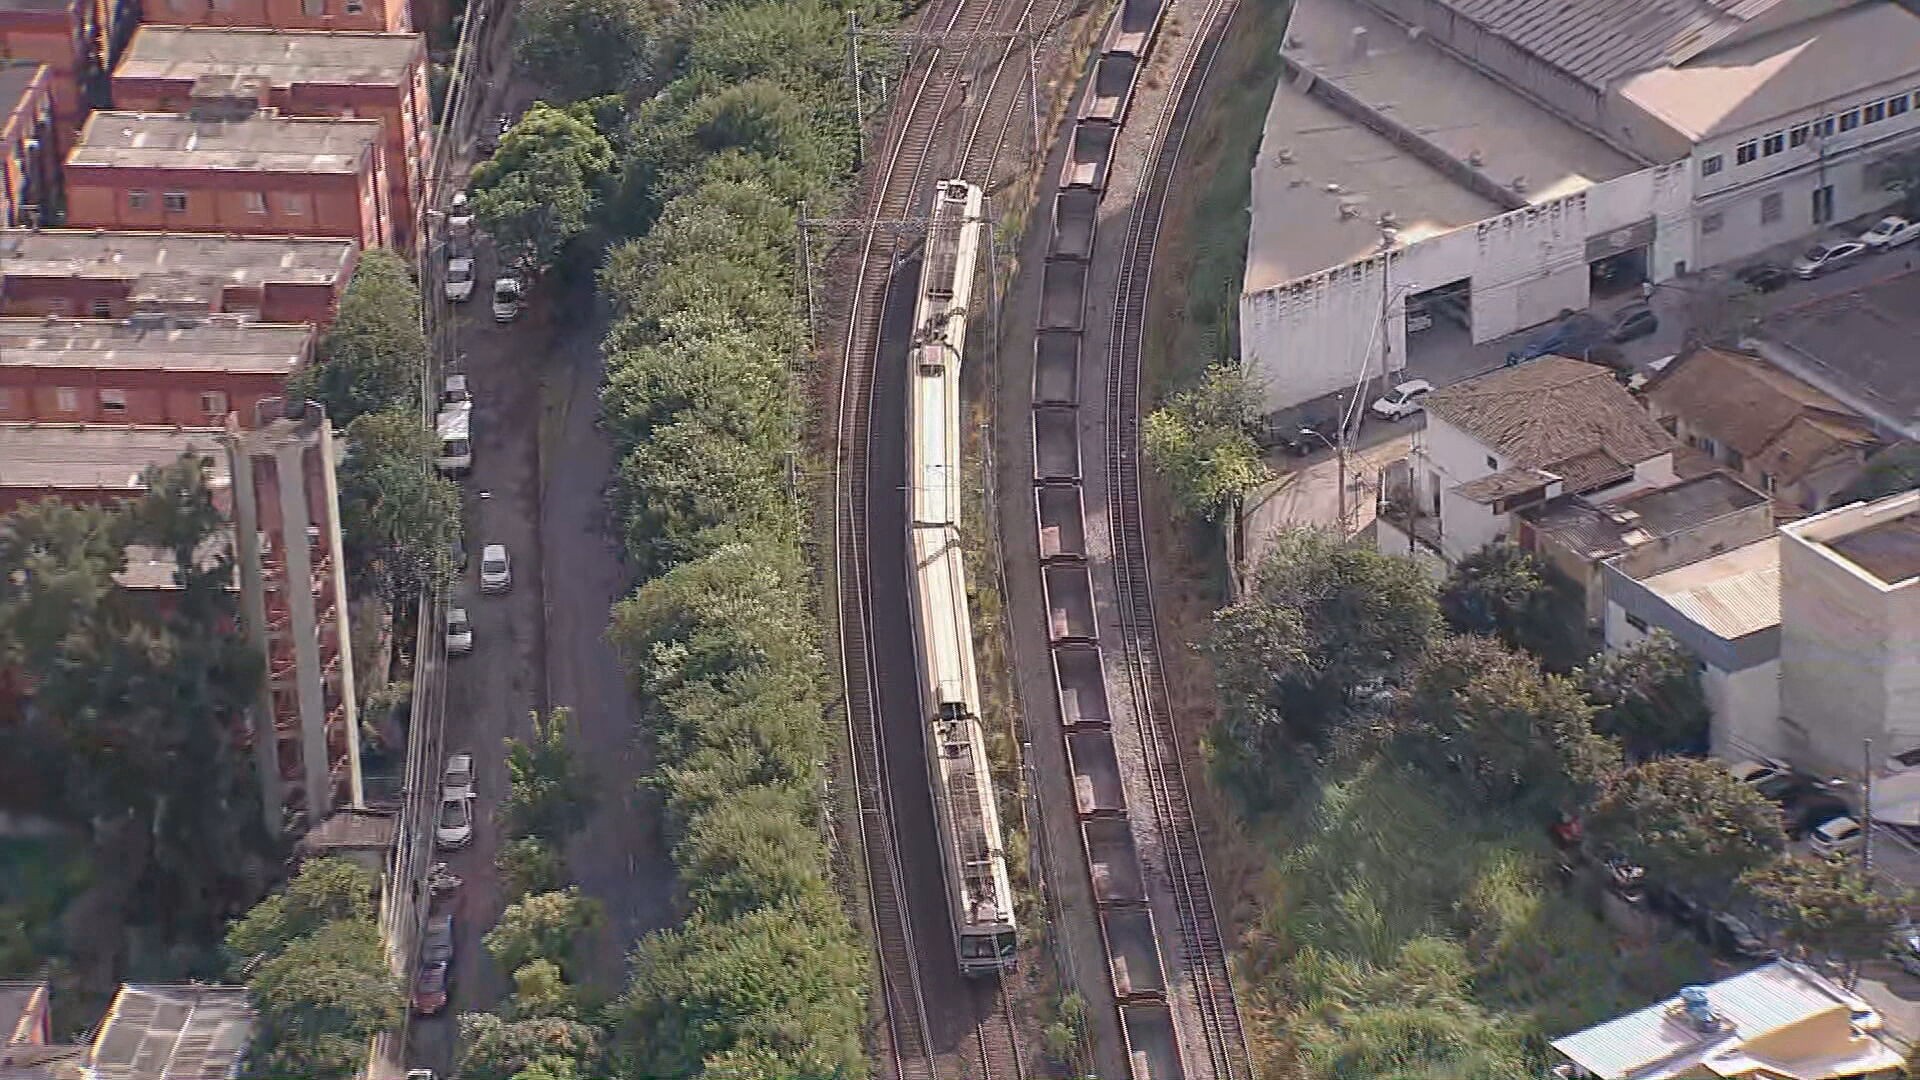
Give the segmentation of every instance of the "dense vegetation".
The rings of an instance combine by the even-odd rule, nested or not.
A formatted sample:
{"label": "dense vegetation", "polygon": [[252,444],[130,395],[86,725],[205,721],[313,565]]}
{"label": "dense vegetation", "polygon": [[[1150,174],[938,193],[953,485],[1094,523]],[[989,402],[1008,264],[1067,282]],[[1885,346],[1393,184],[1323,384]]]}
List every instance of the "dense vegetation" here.
{"label": "dense vegetation", "polygon": [[[1571,641],[1538,619],[1563,599],[1561,588],[1514,557],[1493,551],[1454,577],[1439,596],[1410,563],[1303,529],[1280,536],[1247,594],[1219,613],[1207,647],[1218,672],[1224,719],[1213,746],[1216,775],[1272,845],[1277,877],[1250,936],[1247,958],[1267,1020],[1264,1042],[1276,1075],[1483,1078],[1539,1074],[1551,1038],[1654,1000],[1711,974],[1704,954],[1690,936],[1640,943],[1621,937],[1597,914],[1596,889],[1563,882],[1547,826],[1564,812],[1584,815],[1589,842],[1647,868],[1648,878],[1714,905],[1731,904],[1762,915],[1787,944],[1852,963],[1874,954],[1907,901],[1849,866],[1786,859],[1778,810],[1715,762],[1680,755],[1704,739],[1705,712],[1686,652],[1664,637],[1564,675],[1510,643]],[[1440,613],[1485,635],[1443,630]]]}
{"label": "dense vegetation", "polygon": [[1208,367],[1196,386],[1173,394],[1164,405],[1147,416],[1143,433],[1143,452],[1165,479],[1175,500],[1186,513],[1209,520],[1218,520],[1236,507],[1241,497],[1269,476],[1252,433],[1260,407],[1257,391],[1241,368],[1215,364]]}

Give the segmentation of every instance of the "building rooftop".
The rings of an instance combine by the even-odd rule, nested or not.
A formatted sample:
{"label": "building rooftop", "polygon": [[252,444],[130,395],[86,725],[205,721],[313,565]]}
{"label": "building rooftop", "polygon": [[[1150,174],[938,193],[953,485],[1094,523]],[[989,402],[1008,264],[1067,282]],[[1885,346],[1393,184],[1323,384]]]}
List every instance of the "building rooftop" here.
{"label": "building rooftop", "polygon": [[349,275],[358,245],[347,238],[263,237],[191,233],[0,229],[0,278],[15,276],[144,280],[163,291],[176,291],[182,284],[197,283],[212,287],[255,286],[264,283],[331,284]]}
{"label": "building rooftop", "polygon": [[[1799,963],[1777,961],[1704,987],[1714,1023],[1705,1030],[1691,1020],[1679,998],[1671,998],[1555,1041],[1552,1048],[1600,1080],[1663,1080],[1684,1076],[1746,1077],[1755,1075],[1825,1077],[1864,1075],[1899,1068],[1903,1056],[1874,1033],[1880,1018],[1867,1003]],[[1768,1038],[1795,1028],[1792,1040]]]}
{"label": "building rooftop", "polygon": [[342,851],[360,850],[384,852],[393,846],[398,830],[398,818],[395,811],[382,809],[355,809],[347,807],[335,811],[297,842],[299,853],[315,856]]}
{"label": "building rooftop", "polygon": [[[0,1046],[38,1041],[39,1036],[37,1026],[47,1006],[49,983],[42,981],[0,981]],[[0,452],[0,464],[4,464],[6,458],[4,452]]]}
{"label": "building rooftop", "polygon": [[1855,574],[1873,579],[1882,590],[1909,587],[1920,574],[1920,488],[1868,502],[1846,505],[1782,527],[1782,531],[1849,568]]}
{"label": "building rooftop", "polygon": [[357,173],[379,142],[383,124],[377,119],[321,117],[287,117],[266,113],[239,120],[204,120],[178,114],[99,111],[89,117],[65,165],[69,169],[95,167],[306,173]]}
{"label": "building rooftop", "polygon": [[1779,537],[1775,535],[1704,559],[1645,577],[1640,584],[1715,637],[1731,641],[1780,625]]}
{"label": "building rooftop", "polygon": [[87,1061],[94,1080],[229,1080],[246,1056],[255,1016],[246,988],[196,985],[160,986],[123,985],[98,1029]]}
{"label": "building rooftop", "polygon": [[0,0],[0,12],[35,13],[48,13],[69,11],[78,6],[78,0]]}
{"label": "building rooftop", "polygon": [[1872,431],[1859,414],[1834,397],[1754,355],[1725,349],[1701,348],[1681,355],[1650,381],[1643,392],[1663,408],[1683,416],[1689,424],[1746,457],[1756,456],[1797,418],[1809,414],[1828,425],[1854,429],[1870,440]]}
{"label": "building rooftop", "polygon": [[0,114],[8,113],[18,108],[28,91],[44,79],[45,67],[36,61],[15,59],[10,61],[0,61]]}
{"label": "building rooftop", "polygon": [[0,319],[0,372],[9,367],[60,367],[111,370],[210,371],[288,375],[307,362],[313,331],[308,325],[247,323],[216,317],[198,320],[63,320],[17,317]]}
{"label": "building rooftop", "polygon": [[1428,413],[1462,430],[1521,468],[1542,469],[1562,477],[1566,493],[1577,493],[1631,475],[1634,465],[1673,450],[1673,440],[1618,383],[1608,368],[1571,359],[1551,356],[1491,372],[1432,392],[1425,401]]}
{"label": "building rooftop", "polygon": [[1856,96],[1874,87],[1920,71],[1920,18],[1890,0],[1850,7],[1716,50],[1677,66],[1655,68],[1629,78],[1618,92],[1692,141],[1728,134]]}
{"label": "building rooftop", "polygon": [[1534,57],[1597,90],[1604,90],[1621,76],[1664,64],[1680,63],[1724,41],[1781,5],[1784,0],[1694,0],[1685,4],[1665,0],[1437,0],[1439,4]]}
{"label": "building rooftop", "polygon": [[82,1068],[87,1049],[84,1045],[28,1045],[12,1046],[0,1045],[0,1080],[87,1080]]}
{"label": "building rooftop", "polygon": [[[57,425],[26,423],[0,423],[0,488],[45,489],[51,494],[62,491],[134,493],[143,489],[141,479],[146,468],[169,464],[188,454],[198,453],[209,466],[209,481],[216,486],[229,482],[227,460],[218,438],[221,429],[87,424]],[[4,1027],[4,1011],[0,1009],[0,1027]]]}
{"label": "building rooftop", "polygon": [[304,84],[403,86],[411,80],[413,67],[424,55],[419,34],[288,30],[244,27],[173,27],[149,25],[140,27],[113,72],[116,79],[192,81],[207,75],[231,75],[262,79],[275,88]]}
{"label": "building rooftop", "polygon": [[1836,398],[1881,425],[1910,439],[1920,438],[1920,379],[1913,378],[1913,342],[1920,337],[1920,273],[1904,273],[1776,313],[1761,321],[1758,339],[1750,344],[1763,357]]}
{"label": "building rooftop", "polygon": [[1569,549],[1583,553],[1587,559],[1604,559],[1627,551],[1643,543],[1676,535],[1721,517],[1768,502],[1767,497],[1724,472],[1717,471],[1602,503],[1578,496],[1564,498],[1524,511],[1523,515],[1538,532],[1553,536]]}

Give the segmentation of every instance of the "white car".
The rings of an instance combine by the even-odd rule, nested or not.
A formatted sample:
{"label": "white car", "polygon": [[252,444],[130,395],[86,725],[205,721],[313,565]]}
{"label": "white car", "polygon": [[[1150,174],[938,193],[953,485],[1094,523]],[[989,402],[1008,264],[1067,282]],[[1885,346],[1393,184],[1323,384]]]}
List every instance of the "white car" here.
{"label": "white car", "polygon": [[473,627],[465,608],[451,606],[448,610],[446,630],[446,649],[449,656],[459,656],[471,653],[474,641]]}
{"label": "white car", "polygon": [[1867,245],[1857,240],[1850,240],[1827,244],[1817,244],[1810,248],[1793,265],[1793,274],[1803,279],[1810,279],[1851,261],[1867,251]]}
{"label": "white car", "polygon": [[450,302],[461,303],[470,299],[475,289],[475,276],[474,259],[467,257],[461,257],[448,260],[444,289],[446,299]]}
{"label": "white car", "polygon": [[443,768],[442,787],[443,798],[463,798],[470,799],[476,797],[473,755],[469,752],[460,751],[448,755]]}
{"label": "white car", "polygon": [[522,300],[522,286],[519,280],[513,277],[502,277],[495,280],[492,307],[493,320],[497,323],[505,323],[513,321],[520,312]]}
{"label": "white car", "polygon": [[464,404],[470,406],[472,399],[466,374],[460,373],[450,373],[444,377],[441,399],[442,408],[456,408]]}
{"label": "white car", "polygon": [[510,590],[512,582],[510,558],[506,546],[499,544],[490,544],[483,547],[480,566],[480,585],[482,593],[503,593]]}
{"label": "white car", "polygon": [[1885,764],[1885,771],[1891,774],[1897,774],[1909,771],[1920,766],[1920,746],[1891,756],[1887,760]]}
{"label": "white car", "polygon": [[1850,816],[1839,816],[1813,829],[1809,835],[1810,844],[1814,852],[1823,855],[1845,854],[1853,852],[1864,845],[1865,833],[1861,823]]}
{"label": "white car", "polygon": [[1425,380],[1412,380],[1397,385],[1371,404],[1370,409],[1374,415],[1387,420],[1400,420],[1424,410],[1423,399],[1434,389],[1431,383]]}
{"label": "white car", "polygon": [[1859,236],[1858,240],[1872,250],[1882,250],[1901,246],[1920,237],[1920,222],[1914,222],[1899,216],[1886,216]]}
{"label": "white car", "polygon": [[443,794],[436,829],[436,843],[440,849],[455,849],[464,847],[472,841],[474,826],[473,795],[453,795]]}

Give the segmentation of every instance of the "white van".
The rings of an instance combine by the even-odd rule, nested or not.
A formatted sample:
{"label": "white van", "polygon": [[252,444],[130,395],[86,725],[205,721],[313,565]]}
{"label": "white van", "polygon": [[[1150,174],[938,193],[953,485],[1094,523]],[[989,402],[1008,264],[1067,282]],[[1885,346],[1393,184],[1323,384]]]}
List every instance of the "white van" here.
{"label": "white van", "polygon": [[444,476],[464,476],[471,470],[473,456],[471,433],[471,403],[467,402],[455,407],[448,408],[439,413],[436,422],[436,429],[440,445],[437,467]]}

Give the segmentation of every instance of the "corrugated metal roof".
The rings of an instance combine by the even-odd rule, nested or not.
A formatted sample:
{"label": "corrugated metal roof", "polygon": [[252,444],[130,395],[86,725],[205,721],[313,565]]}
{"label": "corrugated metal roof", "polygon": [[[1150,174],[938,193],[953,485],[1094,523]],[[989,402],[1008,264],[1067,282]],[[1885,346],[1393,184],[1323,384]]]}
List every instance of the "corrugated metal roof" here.
{"label": "corrugated metal roof", "polygon": [[145,986],[129,984],[121,988],[94,1041],[88,1064],[96,1080],[227,1080],[246,1056],[255,1014],[245,988],[192,985],[180,986]]}
{"label": "corrugated metal roof", "polygon": [[1774,536],[1647,578],[1642,584],[1685,616],[1723,640],[1731,641],[1780,625],[1779,539]]}
{"label": "corrugated metal roof", "polygon": [[1602,89],[1621,76],[1663,64],[1683,61],[1734,34],[1749,22],[1777,6],[1783,0],[1441,0],[1446,6],[1592,87]]}
{"label": "corrugated metal roof", "polygon": [[[1730,1052],[1737,1057],[1742,1044],[1834,1010],[1871,1011],[1865,1003],[1800,965],[1781,960],[1710,985],[1707,996],[1714,1012],[1724,1023],[1717,1030],[1703,1033],[1687,1021],[1675,997],[1555,1041],[1554,1049],[1604,1080],[1656,1080],[1683,1075],[1710,1057],[1724,1059]],[[1871,1040],[1846,1040],[1839,1046],[1808,1048],[1821,1058],[1871,1056],[1887,1050],[1878,1044],[1854,1045]]]}

